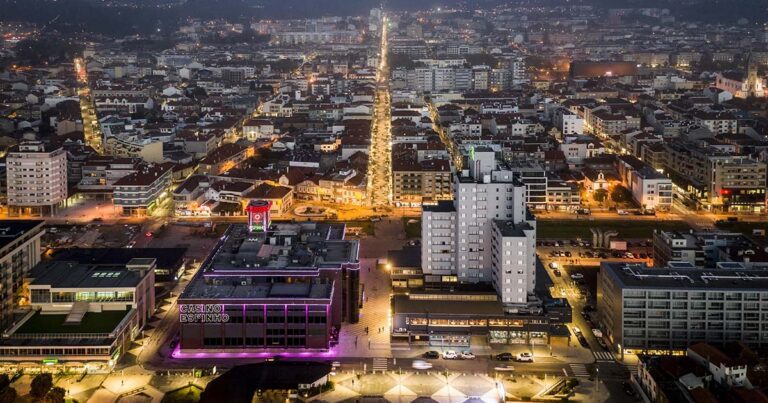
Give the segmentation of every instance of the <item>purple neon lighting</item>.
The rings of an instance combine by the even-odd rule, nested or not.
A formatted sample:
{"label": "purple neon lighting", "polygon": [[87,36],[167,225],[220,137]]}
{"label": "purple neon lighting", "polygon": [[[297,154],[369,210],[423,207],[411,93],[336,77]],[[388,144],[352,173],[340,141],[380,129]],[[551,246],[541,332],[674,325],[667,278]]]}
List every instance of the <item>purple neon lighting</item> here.
{"label": "purple neon lighting", "polygon": [[339,356],[339,351],[335,348],[331,348],[326,351],[311,351],[307,350],[301,351],[282,351],[242,352],[203,352],[187,353],[181,352],[180,345],[177,345],[171,355],[174,359],[208,359],[212,358],[225,359],[248,359],[259,358],[263,359],[272,357],[276,355],[289,358],[331,358]]}

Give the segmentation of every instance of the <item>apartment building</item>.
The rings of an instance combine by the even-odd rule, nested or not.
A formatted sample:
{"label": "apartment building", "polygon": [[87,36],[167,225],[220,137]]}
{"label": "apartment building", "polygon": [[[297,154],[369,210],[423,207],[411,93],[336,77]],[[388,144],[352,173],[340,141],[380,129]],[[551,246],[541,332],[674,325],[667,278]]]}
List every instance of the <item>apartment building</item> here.
{"label": "apartment building", "polygon": [[52,148],[38,141],[29,141],[19,144],[18,148],[9,152],[6,157],[7,189],[7,197],[10,216],[31,215],[40,216],[47,215],[54,216],[59,208],[64,204],[68,196],[67,183],[67,152],[61,148]]}
{"label": "apartment building", "polygon": [[0,305],[0,325],[5,325],[12,319],[14,305],[21,296],[19,294],[22,289],[23,280],[34,266],[40,262],[41,252],[41,238],[44,233],[44,220],[0,220]]}
{"label": "apartment building", "polygon": [[440,200],[449,200],[452,196],[452,189],[450,161],[446,159],[427,159],[420,161],[403,157],[392,161],[393,202],[397,205],[417,206],[423,203],[434,202]]}
{"label": "apartment building", "polygon": [[766,195],[766,178],[768,166],[765,162],[747,156],[735,155],[717,149],[690,142],[677,141],[664,144],[665,154],[665,173],[670,176],[674,183],[686,193],[690,202],[698,207],[712,211],[735,212],[752,212],[761,213],[765,211]]}
{"label": "apartment building", "polygon": [[642,208],[650,210],[668,211],[671,209],[673,201],[673,187],[672,180],[655,170],[650,166],[636,158],[630,155],[622,155],[617,158],[617,170],[625,187],[631,191],[634,199]]}
{"label": "apartment building", "polygon": [[563,136],[572,135],[582,135],[584,132],[584,119],[576,113],[565,107],[560,107],[555,110],[553,114],[553,122],[555,127],[560,131]]}
{"label": "apartment building", "polygon": [[488,283],[494,286],[503,304],[508,307],[526,305],[535,285],[535,218],[527,212],[525,197],[525,185],[509,171],[497,171],[497,162],[493,151],[484,147],[477,147],[470,155],[469,170],[454,174],[454,202],[443,201],[433,206],[424,206],[422,216],[422,267],[425,277],[425,283]]}
{"label": "apartment building", "polygon": [[137,216],[143,216],[150,215],[170,196],[173,170],[171,164],[148,164],[135,172],[118,180],[114,184],[114,207],[121,209],[122,215]]}
{"label": "apartment building", "polygon": [[687,263],[672,263],[664,268],[649,268],[644,265],[616,262],[602,262],[598,281],[597,307],[599,326],[610,342],[611,351],[633,354],[665,354],[671,352],[684,352],[689,345],[702,341],[712,343],[741,342],[750,346],[763,346],[768,340],[768,324],[768,270],[748,270],[738,263],[729,263],[718,270],[696,268]]}

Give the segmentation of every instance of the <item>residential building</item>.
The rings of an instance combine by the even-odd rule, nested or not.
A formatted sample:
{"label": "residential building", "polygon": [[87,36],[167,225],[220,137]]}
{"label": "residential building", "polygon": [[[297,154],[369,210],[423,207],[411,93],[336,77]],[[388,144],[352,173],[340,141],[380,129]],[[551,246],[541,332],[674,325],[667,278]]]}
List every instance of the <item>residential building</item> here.
{"label": "residential building", "polygon": [[150,215],[169,198],[173,172],[171,164],[150,164],[146,165],[136,172],[121,178],[114,183],[114,207],[121,209],[121,214],[132,216],[143,216]]}
{"label": "residential building", "polygon": [[433,206],[424,206],[422,216],[422,269],[425,276],[425,283],[488,283],[493,285],[503,304],[508,308],[526,306],[535,285],[535,220],[528,212],[525,202],[525,185],[509,171],[499,170],[494,152],[484,147],[478,147],[470,154],[469,169],[454,175],[454,202],[442,201]]}
{"label": "residential building", "polygon": [[67,153],[61,148],[51,148],[38,141],[29,141],[20,143],[17,148],[11,151],[6,155],[7,195],[9,214],[14,216],[43,215],[54,216],[58,210],[65,202],[68,196],[67,183]]}
{"label": "residential building", "polygon": [[762,346],[768,338],[768,328],[762,325],[768,312],[761,301],[768,300],[768,271],[761,269],[746,270],[740,263],[729,263],[719,270],[696,268],[688,263],[672,262],[665,268],[649,268],[643,264],[636,264],[616,262],[603,262],[598,277],[597,299],[598,325],[606,336],[612,351],[631,354],[664,354],[672,352],[683,352],[693,343],[701,341],[719,344],[738,341],[750,346]]}
{"label": "residential building", "polygon": [[15,304],[28,304],[29,301],[23,300],[21,294],[23,281],[28,275],[32,268],[40,262],[41,254],[41,238],[45,232],[44,227],[44,221],[38,220],[0,220],[0,304],[0,325],[5,325],[12,321]]}

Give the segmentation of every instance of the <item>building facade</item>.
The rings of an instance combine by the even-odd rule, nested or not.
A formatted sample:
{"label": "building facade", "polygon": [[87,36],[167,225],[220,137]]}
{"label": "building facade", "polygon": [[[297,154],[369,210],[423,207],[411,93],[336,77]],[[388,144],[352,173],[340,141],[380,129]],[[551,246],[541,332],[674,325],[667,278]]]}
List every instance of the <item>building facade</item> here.
{"label": "building facade", "polygon": [[6,157],[7,185],[7,195],[10,215],[55,215],[57,211],[65,202],[68,196],[67,183],[67,153],[62,148],[50,149],[39,141],[22,142],[16,150],[9,152]]}
{"label": "building facade", "polygon": [[598,276],[597,309],[599,316],[599,326],[610,342],[610,349],[621,353],[640,354],[682,352],[693,343],[701,341],[712,343],[741,342],[750,346],[761,347],[768,344],[768,326],[764,325],[768,316],[768,270],[746,270],[737,262],[715,271],[711,269],[698,269],[689,264],[672,264],[665,268],[648,268],[643,265],[623,263],[603,262]]}

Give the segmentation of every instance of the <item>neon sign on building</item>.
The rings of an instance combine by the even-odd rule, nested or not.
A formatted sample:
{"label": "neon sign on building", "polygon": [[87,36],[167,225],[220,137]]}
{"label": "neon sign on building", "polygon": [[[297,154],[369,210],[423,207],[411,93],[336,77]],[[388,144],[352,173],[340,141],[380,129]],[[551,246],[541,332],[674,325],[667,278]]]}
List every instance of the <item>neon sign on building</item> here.
{"label": "neon sign on building", "polygon": [[248,216],[248,228],[250,232],[263,232],[267,230],[271,224],[270,217],[270,210],[272,205],[272,201],[258,200],[251,200],[246,208]]}

